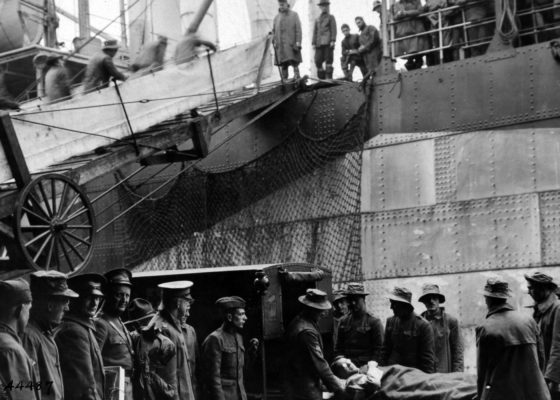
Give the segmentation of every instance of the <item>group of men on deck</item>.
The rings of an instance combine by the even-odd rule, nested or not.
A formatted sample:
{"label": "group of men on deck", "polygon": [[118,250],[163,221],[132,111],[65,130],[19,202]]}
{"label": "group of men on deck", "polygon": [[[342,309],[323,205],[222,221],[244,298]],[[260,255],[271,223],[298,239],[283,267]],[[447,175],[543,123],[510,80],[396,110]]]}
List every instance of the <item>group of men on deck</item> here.
{"label": "group of men on deck", "polygon": [[[372,75],[381,59],[381,43],[379,31],[372,25],[367,25],[363,17],[355,17],[355,23],[360,31],[359,35],[350,33],[350,27],[344,23],[341,28],[343,33],[341,65],[346,79],[351,81],[353,72],[357,65],[365,78]],[[291,9],[287,0],[278,0],[279,12],[273,23],[273,43],[275,50],[275,63],[280,67],[282,78],[287,79],[289,75],[289,66],[293,67],[295,80],[300,78],[299,65],[302,61],[301,51],[302,47],[302,32],[300,20],[298,14]],[[337,35],[336,19],[330,12],[330,2],[326,0],[320,0],[318,4],[321,12],[314,24],[312,40],[312,44],[314,51],[314,61],[319,79],[333,79],[333,72],[334,51]],[[374,11],[380,12],[381,2],[375,2]]]}

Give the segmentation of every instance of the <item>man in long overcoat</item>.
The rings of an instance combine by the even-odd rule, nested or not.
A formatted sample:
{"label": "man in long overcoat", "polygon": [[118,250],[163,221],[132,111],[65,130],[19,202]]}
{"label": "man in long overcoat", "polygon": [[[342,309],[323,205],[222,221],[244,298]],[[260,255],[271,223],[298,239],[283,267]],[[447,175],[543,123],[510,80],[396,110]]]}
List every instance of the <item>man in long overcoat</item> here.
{"label": "man in long overcoat", "polygon": [[62,321],[64,315],[68,310],[69,299],[78,297],[77,293],[68,288],[66,275],[57,271],[51,270],[49,271],[39,271],[32,274],[30,278],[33,301],[29,322],[22,336],[22,342],[26,351],[35,363],[41,382],[51,382],[50,386],[46,384],[40,386],[42,400],[64,400],[64,388],[58,348],[54,340],[53,331]]}
{"label": "man in long overcoat", "polygon": [[101,288],[106,279],[101,275],[92,273],[74,276],[68,279],[68,286],[81,297],[70,300],[69,312],[64,317],[62,323],[55,333],[55,341],[59,350],[60,360],[64,386],[64,399],[103,400],[105,395],[105,381],[103,361],[99,347],[95,337],[95,325],[93,319],[97,312],[103,295]]}
{"label": "man in long overcoat", "polygon": [[302,61],[301,50],[302,32],[300,20],[298,14],[291,10],[287,0],[278,0],[279,12],[274,19],[273,24],[273,43],[275,50],[275,64],[280,66],[283,79],[288,79],[288,67],[292,65],[294,72],[294,78],[299,80],[299,65]]}
{"label": "man in long overcoat", "polygon": [[517,400],[547,400],[551,398],[539,366],[537,347],[539,331],[534,319],[517,311],[506,301],[509,296],[509,288],[507,283],[496,278],[490,278],[487,282],[483,292],[488,310],[485,321],[476,328],[477,358],[477,388],[479,400],[496,400],[500,399]]}
{"label": "man in long overcoat", "polygon": [[434,336],[432,328],[428,322],[420,316],[414,313],[414,308],[411,303],[412,297],[412,293],[407,288],[395,287],[389,297],[394,316],[387,319],[384,340],[381,365],[389,365],[398,364],[419,369],[427,373],[435,373]]}
{"label": "man in long overcoat", "polygon": [[556,295],[557,285],[551,276],[540,272],[535,272],[530,275],[525,274],[525,279],[527,280],[529,293],[535,302],[533,316],[539,327],[544,353],[543,373],[548,386],[550,390],[552,399],[560,399],[560,301]]}
{"label": "man in long overcoat", "polygon": [[131,281],[132,275],[129,270],[123,268],[119,268],[107,272],[104,275],[107,281],[107,285],[105,290],[106,300],[103,309],[95,323],[96,330],[95,336],[101,350],[103,361],[105,367],[112,366],[123,367],[125,374],[125,400],[132,400],[132,386],[131,382],[133,366],[133,358],[134,354],[132,340],[128,330],[120,318],[128,308],[132,286]]}
{"label": "man in long overcoat", "polygon": [[41,398],[37,385],[41,384],[34,368],[34,363],[23,348],[19,336],[24,330],[28,322],[32,299],[31,291],[27,282],[22,279],[0,281],[0,398],[11,400],[37,400]]}
{"label": "man in long overcoat", "polygon": [[426,305],[426,311],[421,314],[431,325],[434,332],[436,364],[436,372],[446,373],[453,372],[463,372],[464,368],[463,353],[463,344],[458,321],[457,319],[446,312],[440,305],[446,301],[445,296],[441,293],[438,285],[429,283],[422,287],[423,292],[418,301]]}
{"label": "man in long overcoat", "polygon": [[334,49],[336,40],[337,30],[335,17],[329,11],[330,2],[327,0],[320,0],[318,4],[321,12],[314,25],[312,40],[312,46],[315,51],[314,61],[317,69],[317,74],[319,79],[332,79],[333,71],[333,67]]}
{"label": "man in long overcoat", "polygon": [[285,399],[290,400],[300,399],[307,400],[322,400],[321,384],[325,385],[329,391],[341,394],[344,390],[344,385],[342,380],[335,376],[324,357],[322,338],[317,324],[332,307],[325,292],[315,289],[307,289],[306,294],[298,297],[298,301],[303,304],[303,309],[290,323],[285,334],[286,350],[283,370],[284,392]]}
{"label": "man in long overcoat", "polygon": [[128,78],[117,69],[113,62],[113,58],[116,54],[119,48],[118,44],[116,40],[107,40],[104,44],[101,50],[91,58],[86,68],[86,71],[83,83],[85,92],[89,92],[94,90],[108,87],[110,79],[113,78],[124,81]]}
{"label": "man in long overcoat", "polygon": [[175,347],[175,353],[168,363],[156,369],[157,374],[166,382],[176,388],[175,396],[175,400],[194,400],[195,398],[188,359],[188,351],[186,341],[182,329],[182,319],[186,314],[190,308],[192,300],[190,289],[194,284],[190,281],[175,281],[163,283],[158,285],[161,290],[162,296],[162,304],[160,309],[149,324],[150,330],[152,328],[161,333],[172,341]]}
{"label": "man in long overcoat", "polygon": [[394,26],[396,39],[407,36],[416,35],[415,37],[400,40],[395,43],[395,54],[392,56],[401,56],[407,60],[405,67],[409,70],[421,68],[423,64],[423,54],[414,54],[428,49],[429,40],[427,35],[421,35],[425,30],[424,21],[418,17],[423,12],[424,8],[420,0],[399,0],[391,6],[391,12],[393,20],[397,22]]}

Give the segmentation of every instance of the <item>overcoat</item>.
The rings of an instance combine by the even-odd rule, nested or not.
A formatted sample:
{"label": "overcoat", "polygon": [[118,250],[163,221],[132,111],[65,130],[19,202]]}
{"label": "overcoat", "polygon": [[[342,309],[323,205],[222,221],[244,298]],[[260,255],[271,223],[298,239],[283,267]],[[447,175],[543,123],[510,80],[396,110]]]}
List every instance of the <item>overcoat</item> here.
{"label": "overcoat", "polygon": [[288,62],[294,62],[298,64],[302,62],[301,50],[296,45],[298,42],[301,46],[302,40],[302,32],[300,20],[298,14],[289,9],[284,12],[279,12],[274,19],[273,24],[273,43],[276,53],[275,63],[278,65]]}
{"label": "overcoat", "polygon": [[458,320],[445,312],[443,306],[437,315],[429,320],[427,311],[421,314],[431,325],[434,333],[436,372],[444,373],[455,372],[464,372],[463,344],[458,322]]}
{"label": "overcoat", "polygon": [[548,299],[544,302],[534,306],[534,318],[538,324],[543,345],[544,357],[544,365],[543,372],[546,379],[560,384],[560,302],[555,293],[551,293]]}
{"label": "overcoat", "polygon": [[[424,10],[420,0],[400,0],[391,6],[391,12],[394,20],[399,22],[394,26],[395,32],[395,38],[399,38],[420,33],[425,32],[424,21],[416,16]],[[396,42],[395,46],[396,56],[404,55],[427,50],[429,42],[427,35],[422,35]]]}
{"label": "overcoat", "polygon": [[215,400],[247,400],[247,397],[244,385],[244,377],[243,370],[245,362],[245,350],[242,337],[238,332],[233,332],[223,325],[210,334],[204,341],[202,348],[203,366],[205,386],[208,399]]}
{"label": "overcoat", "polygon": [[477,388],[479,400],[550,400],[550,395],[539,366],[537,346],[539,332],[538,327],[534,319],[516,311],[508,304],[503,304],[490,309],[484,322],[476,328],[477,358]]}
{"label": "overcoat", "polygon": [[312,45],[317,47],[322,46],[328,46],[332,42],[336,41],[337,30],[335,17],[333,15],[326,13],[322,13],[315,21],[313,32],[312,41]]}
{"label": "overcoat", "polygon": [[29,322],[22,336],[22,343],[25,350],[30,357],[35,363],[36,370],[38,373],[38,379],[42,382],[52,382],[52,385],[41,385],[41,396],[42,400],[62,400],[64,397],[64,388],[59,356],[58,348],[54,340],[53,332],[49,327],[32,317]]}
{"label": "overcoat", "polygon": [[68,400],[78,399],[83,400],[100,400],[104,398],[105,385],[104,368],[101,353],[95,337],[95,326],[91,319],[71,314],[66,314],[62,323],[55,332],[55,341],[59,351],[61,367],[64,385],[64,397]]}
{"label": "overcoat", "polygon": [[200,359],[200,349],[198,341],[196,332],[193,326],[185,323],[181,325],[185,339],[186,346],[187,350],[189,367],[191,375],[191,379],[194,395],[198,398],[200,393],[199,378],[199,372],[200,367],[198,363]]}
{"label": "overcoat", "polygon": [[[33,361],[27,354],[22,346],[21,341],[16,332],[8,325],[0,323],[0,384],[0,398],[5,395],[8,400],[40,400],[40,393],[33,388],[26,387],[30,382],[37,383],[41,380],[36,375]],[[21,383],[23,389],[15,388],[4,391],[4,385],[10,385],[14,387]]]}
{"label": "overcoat", "polygon": [[[100,347],[103,360],[105,366],[120,366],[127,372],[131,371],[133,367],[133,349],[131,336],[119,317],[118,322],[111,321],[103,312],[95,322],[96,329],[95,336]],[[116,327],[116,324],[121,325]],[[119,327],[121,331],[117,330]]]}

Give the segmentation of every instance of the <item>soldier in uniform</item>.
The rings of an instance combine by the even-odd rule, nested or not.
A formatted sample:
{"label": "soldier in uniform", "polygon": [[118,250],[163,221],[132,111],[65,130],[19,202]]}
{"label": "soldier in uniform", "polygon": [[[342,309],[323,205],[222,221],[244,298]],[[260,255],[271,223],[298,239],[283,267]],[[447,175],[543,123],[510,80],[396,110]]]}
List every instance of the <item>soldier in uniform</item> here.
{"label": "soldier in uniform", "polygon": [[63,321],[55,333],[55,341],[59,351],[64,387],[64,397],[69,400],[75,399],[102,400],[105,395],[105,382],[103,361],[100,349],[95,337],[95,330],[94,318],[98,310],[103,294],[101,290],[102,286],[106,281],[102,275],[92,273],[74,276],[68,279],[68,284],[71,289],[79,294],[79,298],[74,298],[70,300],[69,312],[64,316]]}
{"label": "soldier in uniform", "polygon": [[283,79],[288,79],[288,68],[292,65],[294,72],[294,79],[300,79],[299,69],[298,65],[302,62],[301,51],[302,32],[300,20],[298,14],[290,9],[287,0],[278,0],[279,12],[274,19],[272,35],[273,35],[273,43],[275,50],[276,64],[280,66]]}
{"label": "soldier in uniform", "polygon": [[190,293],[190,289],[194,284],[190,281],[174,281],[160,284],[157,286],[161,289],[162,299],[160,309],[150,323],[150,327],[158,331],[171,340],[175,347],[175,354],[168,363],[157,368],[156,373],[166,382],[176,388],[174,396],[174,400],[191,400],[195,399],[188,359],[188,349],[182,329],[182,320],[190,308],[192,298]]}
{"label": "soldier in uniform", "polygon": [[358,367],[365,365],[369,361],[380,361],[383,344],[383,328],[381,320],[368,312],[366,307],[365,298],[368,294],[364,289],[363,284],[349,284],[347,289],[344,292],[348,299],[350,304],[350,313],[342,319],[339,327],[338,338],[335,349],[335,356],[343,356],[349,359]]}
{"label": "soldier in uniform", "polygon": [[84,91],[89,92],[98,89],[108,87],[110,79],[113,78],[124,81],[128,78],[116,68],[113,62],[113,58],[116,54],[119,48],[118,44],[116,40],[107,40],[104,44],[100,52],[92,57],[87,65],[84,80]]}
{"label": "soldier in uniform", "polygon": [[127,309],[130,300],[132,275],[130,271],[123,268],[112,270],[104,274],[107,281],[105,293],[105,304],[101,313],[95,323],[96,330],[95,336],[101,350],[104,366],[118,366],[123,368],[125,372],[125,400],[132,400],[132,390],[131,379],[133,372],[133,353],[132,340],[128,330],[122,322],[121,317]]}
{"label": "soldier in uniform", "polygon": [[351,82],[353,78],[353,72],[356,66],[358,66],[363,76],[364,76],[368,73],[362,58],[357,51],[360,46],[359,39],[359,34],[350,34],[350,27],[346,24],[342,24],[341,29],[344,36],[343,40],[341,42],[341,50],[342,54],[341,59],[341,68],[345,75],[345,79]]}
{"label": "soldier in uniform", "polygon": [[411,303],[412,297],[412,293],[407,288],[395,287],[389,296],[390,303],[394,316],[387,319],[381,366],[398,364],[419,369],[427,373],[435,373],[434,336],[430,323],[420,316],[414,313],[414,308]]}
{"label": "soldier in uniform", "polygon": [[444,295],[440,293],[439,286],[434,284],[427,284],[422,287],[423,292],[418,301],[425,305],[427,310],[421,314],[432,326],[434,333],[436,364],[436,372],[448,373],[451,372],[463,372],[464,368],[463,357],[463,344],[458,322],[456,318],[448,314],[443,307],[439,306],[446,300]]}
{"label": "soldier in uniform", "polygon": [[42,400],[62,400],[64,396],[64,388],[58,348],[54,340],[53,329],[60,325],[63,317],[68,308],[69,298],[77,298],[78,294],[68,288],[66,275],[57,271],[39,271],[31,274],[31,290],[33,298],[33,305],[31,310],[29,322],[22,336],[22,343],[27,353],[35,363],[41,383],[52,382],[52,386],[40,385]]}
{"label": "soldier in uniform", "polygon": [[219,298],[215,303],[223,311],[223,324],[206,338],[203,343],[202,353],[204,368],[207,398],[213,400],[247,400],[243,378],[243,370],[245,363],[245,348],[243,344],[243,338],[240,333],[247,320],[245,312],[246,301],[237,296]]}
{"label": "soldier in uniform", "polygon": [[348,299],[346,295],[343,290],[338,290],[333,293],[333,302],[332,300],[333,308],[333,347],[336,347],[339,326],[341,321],[349,312],[349,304]]}
{"label": "soldier in uniform", "polygon": [[543,373],[551,394],[553,400],[560,398],[560,302],[555,293],[558,287],[551,276],[537,271],[530,275],[525,274],[525,279],[527,280],[529,293],[535,302],[533,316],[539,327],[541,337],[544,351],[544,356]]}
{"label": "soldier in uniform", "polygon": [[539,366],[539,359],[537,351],[538,335],[538,327],[534,319],[517,311],[506,301],[510,297],[508,283],[492,277],[486,283],[483,293],[488,311],[485,321],[476,328],[477,358],[477,383],[478,399],[483,400],[505,399],[512,400],[541,400],[550,399],[550,395]]}
{"label": "soldier in uniform", "polygon": [[[0,281],[0,398],[11,400],[24,400],[41,399],[37,386],[40,382],[35,372],[33,361],[24,350],[18,335],[23,332],[28,322],[32,299],[31,291],[27,282],[22,279]],[[22,389],[18,388],[19,384],[24,387]]]}
{"label": "soldier in uniform", "polygon": [[133,341],[134,355],[134,372],[132,380],[134,400],[174,400],[176,388],[157,374],[157,370],[167,365],[175,355],[175,347],[171,340],[159,332],[150,321],[155,315],[155,311],[150,303],[146,299],[137,298],[131,301],[129,308],[129,320],[126,324],[135,328],[131,335]]}
{"label": "soldier in uniform", "polygon": [[298,301],[303,304],[303,309],[290,323],[285,333],[286,351],[283,377],[285,399],[290,400],[294,399],[317,400],[322,400],[322,383],[326,386],[329,391],[341,394],[344,390],[344,381],[335,376],[324,357],[322,340],[318,325],[320,321],[332,307],[325,292],[317,289],[307,289],[306,294],[298,297]]}
{"label": "soldier in uniform", "polygon": [[[321,0],[318,4],[321,10],[320,16],[316,19],[313,32],[312,41],[312,45],[315,52],[314,60],[317,70],[318,79],[332,79],[333,71],[333,66],[334,50],[336,39],[337,30],[335,17],[329,13],[329,8],[330,2],[327,0]],[[325,64],[325,68],[323,68],[323,64]]]}
{"label": "soldier in uniform", "polygon": [[[187,349],[189,367],[191,375],[191,381],[196,399],[200,397],[199,374],[199,368],[198,363],[200,359],[200,348],[197,337],[196,331],[193,326],[188,324],[187,320],[190,315],[190,308],[188,309],[182,320],[182,329]],[[191,307],[194,302],[194,298],[191,297]]]}

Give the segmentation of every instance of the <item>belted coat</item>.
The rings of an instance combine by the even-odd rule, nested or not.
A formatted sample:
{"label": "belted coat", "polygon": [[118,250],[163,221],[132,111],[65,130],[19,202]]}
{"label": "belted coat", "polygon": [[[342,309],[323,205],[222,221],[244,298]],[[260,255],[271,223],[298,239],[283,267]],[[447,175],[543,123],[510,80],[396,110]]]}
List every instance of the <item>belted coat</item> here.
{"label": "belted coat", "polygon": [[95,322],[96,329],[95,336],[101,350],[104,366],[119,366],[128,372],[132,370],[133,366],[133,349],[131,337],[127,329],[119,318],[115,321],[106,315],[103,312]]}

